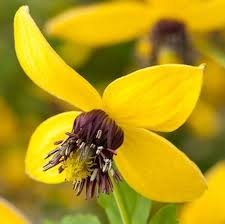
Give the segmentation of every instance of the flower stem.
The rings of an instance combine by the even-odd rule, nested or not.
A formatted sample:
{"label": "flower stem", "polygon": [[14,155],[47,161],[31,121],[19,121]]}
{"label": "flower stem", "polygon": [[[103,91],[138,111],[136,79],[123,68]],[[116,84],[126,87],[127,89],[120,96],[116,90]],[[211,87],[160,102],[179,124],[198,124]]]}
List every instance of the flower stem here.
{"label": "flower stem", "polygon": [[125,205],[122,197],[118,188],[118,185],[113,181],[114,190],[113,191],[113,195],[117,205],[123,224],[130,224],[129,216]]}

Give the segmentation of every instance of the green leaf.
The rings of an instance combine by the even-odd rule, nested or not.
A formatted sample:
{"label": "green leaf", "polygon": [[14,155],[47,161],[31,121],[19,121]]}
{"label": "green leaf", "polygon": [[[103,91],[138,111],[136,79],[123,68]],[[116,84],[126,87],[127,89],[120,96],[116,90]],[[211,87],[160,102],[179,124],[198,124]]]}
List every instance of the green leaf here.
{"label": "green leaf", "polygon": [[[131,223],[132,224],[146,224],[150,213],[151,205],[151,201],[145,198],[137,193],[132,189],[124,182],[122,182],[118,184],[118,189],[123,201],[125,207],[128,213]],[[121,219],[120,214],[115,201],[113,194],[107,195],[103,194],[99,196],[98,202],[105,210],[108,217],[110,223],[113,224],[123,224]]]}
{"label": "green leaf", "polygon": [[91,215],[72,215],[64,217],[60,223],[61,224],[100,224],[100,223],[99,219],[95,216]]}
{"label": "green leaf", "polygon": [[171,204],[163,207],[154,215],[149,224],[177,224],[179,223],[176,216],[177,211],[176,206],[177,205]]}

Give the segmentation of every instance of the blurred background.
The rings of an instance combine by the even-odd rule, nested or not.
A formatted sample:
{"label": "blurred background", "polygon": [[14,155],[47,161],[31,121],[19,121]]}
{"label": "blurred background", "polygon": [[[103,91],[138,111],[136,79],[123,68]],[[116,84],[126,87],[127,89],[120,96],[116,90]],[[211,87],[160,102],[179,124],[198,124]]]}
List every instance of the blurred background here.
{"label": "blurred background", "polygon": [[[29,178],[24,171],[24,160],[29,138],[36,127],[47,118],[58,113],[72,109],[70,106],[58,100],[44,92],[31,82],[23,72],[17,60],[14,49],[13,36],[13,18],[16,11],[23,4],[29,5],[33,17],[41,29],[48,19],[73,6],[88,4],[102,1],[80,0],[56,0],[52,1],[30,0],[0,0],[0,154],[0,195],[10,200],[32,220],[40,221],[45,217],[55,219],[63,214],[81,212],[98,214],[104,221],[105,217],[94,200],[86,202],[83,197],[74,197],[71,184],[47,185],[36,182]],[[225,157],[225,68],[216,61],[206,55],[199,61],[207,63],[206,76],[201,98],[198,105],[190,118],[185,125],[176,131],[166,136],[178,147],[184,150],[187,155],[198,164],[203,172]],[[143,39],[135,40],[97,49],[90,49],[57,39],[48,37],[48,40],[54,48],[64,59],[68,64],[72,66],[102,92],[105,86],[114,79],[144,66],[150,65],[149,59],[151,52],[151,45]],[[225,48],[224,30],[217,30],[205,35],[217,44],[222,52]]]}

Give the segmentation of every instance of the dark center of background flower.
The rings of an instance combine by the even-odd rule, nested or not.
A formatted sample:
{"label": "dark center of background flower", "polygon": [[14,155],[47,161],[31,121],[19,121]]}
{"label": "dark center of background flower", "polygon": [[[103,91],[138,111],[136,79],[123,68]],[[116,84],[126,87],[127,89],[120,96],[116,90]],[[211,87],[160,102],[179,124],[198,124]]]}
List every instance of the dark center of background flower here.
{"label": "dark center of background flower", "polygon": [[58,173],[66,172],[66,181],[73,181],[73,187],[77,195],[79,195],[85,187],[86,189],[86,197],[91,198],[97,196],[101,193],[109,193],[114,190],[110,174],[116,183],[121,179],[120,174],[115,169],[112,164],[114,155],[116,155],[116,150],[120,147],[123,142],[124,135],[122,130],[103,110],[94,110],[82,113],[75,119],[71,133],[66,133],[67,137],[66,139],[55,143],[58,147],[47,154],[45,158],[52,158],[44,165],[43,170],[46,171],[59,164]]}
{"label": "dark center of background flower", "polygon": [[192,45],[190,40],[188,34],[185,24],[177,20],[169,19],[163,19],[159,21],[153,26],[153,27],[150,34],[150,40],[152,44],[152,53],[150,63],[151,65],[158,64],[159,57],[160,53],[163,49],[168,49],[176,54],[181,61],[182,63],[186,64],[193,65],[195,60],[196,55],[191,45]]}

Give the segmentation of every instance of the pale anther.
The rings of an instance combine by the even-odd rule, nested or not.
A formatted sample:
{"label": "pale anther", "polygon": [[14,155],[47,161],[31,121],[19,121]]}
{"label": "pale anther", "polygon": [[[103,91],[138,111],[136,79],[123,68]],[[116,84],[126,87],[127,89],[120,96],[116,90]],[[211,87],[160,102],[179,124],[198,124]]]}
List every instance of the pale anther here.
{"label": "pale anther", "polygon": [[97,146],[96,154],[99,155],[104,148],[103,146],[99,146],[98,148]]}
{"label": "pale anther", "polygon": [[98,170],[99,169],[95,168],[91,176],[90,181],[94,181],[97,175],[98,171]]}
{"label": "pale anther", "polygon": [[100,139],[102,134],[102,130],[98,130],[96,136],[97,139]]}

